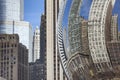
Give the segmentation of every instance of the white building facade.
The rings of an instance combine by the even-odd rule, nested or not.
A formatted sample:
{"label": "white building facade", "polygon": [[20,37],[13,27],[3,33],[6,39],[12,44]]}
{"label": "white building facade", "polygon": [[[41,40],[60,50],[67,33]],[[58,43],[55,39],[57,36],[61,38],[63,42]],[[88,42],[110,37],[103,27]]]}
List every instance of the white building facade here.
{"label": "white building facade", "polygon": [[34,32],[33,39],[33,53],[32,58],[33,56],[33,62],[37,61],[36,60],[40,58],[40,31],[38,27],[37,26]]}
{"label": "white building facade", "polygon": [[103,65],[106,65],[106,68],[111,69],[112,66],[111,65],[109,57],[106,46],[106,41],[110,40],[109,39],[109,36],[107,36],[109,32],[108,30],[110,29],[109,27],[111,26],[109,25],[111,21],[110,20],[112,19],[110,19],[112,15],[112,9],[114,5],[115,1],[116,0],[93,0],[91,7],[89,16],[89,20],[88,25],[89,25],[88,29],[88,33],[89,45],[92,58],[94,63],[97,70],[97,71],[101,71],[105,69]]}

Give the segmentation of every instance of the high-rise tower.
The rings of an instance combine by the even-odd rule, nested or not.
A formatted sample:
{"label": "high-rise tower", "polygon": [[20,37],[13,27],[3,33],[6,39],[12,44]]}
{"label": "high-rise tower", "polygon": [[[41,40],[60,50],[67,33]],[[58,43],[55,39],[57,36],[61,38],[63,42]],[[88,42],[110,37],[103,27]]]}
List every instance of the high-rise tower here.
{"label": "high-rise tower", "polygon": [[36,27],[33,38],[33,56],[32,54],[33,62],[34,62],[38,59],[40,58],[40,31],[38,27]]}
{"label": "high-rise tower", "polygon": [[29,48],[29,61],[33,60],[32,59],[32,35],[31,37],[32,33],[32,28],[30,24],[28,23],[30,22],[27,22],[23,21],[23,18],[24,14],[23,16],[24,10],[24,0],[0,0],[0,34],[18,34],[20,38],[20,42],[24,44],[27,48],[28,50]]}
{"label": "high-rise tower", "polygon": [[0,10],[0,22],[2,20],[3,22],[3,20],[7,21],[5,20],[10,21],[14,21],[12,20],[18,21],[23,20],[24,15],[23,17],[24,12],[23,14],[24,9],[23,8],[24,4],[24,0],[11,0],[13,1],[9,0],[0,0],[0,7],[1,5]]}
{"label": "high-rise tower", "polygon": [[57,52],[58,52],[56,49],[56,26],[58,11],[58,7],[59,3],[58,5],[59,0],[46,0],[46,4],[45,2],[46,8],[45,12],[46,14],[46,30],[47,28],[46,33],[46,61],[47,59],[46,63],[47,69],[46,67],[47,71],[46,74],[47,72],[47,80],[60,80],[57,73],[59,73],[58,69],[59,70],[58,66],[59,66],[58,60],[58,56]]}
{"label": "high-rise tower", "polygon": [[59,57],[57,44],[56,35],[56,31],[57,27],[56,26],[58,17],[59,5],[59,1],[61,0],[45,0],[45,7],[46,23],[46,74],[47,80],[63,80],[63,70],[62,70]]}

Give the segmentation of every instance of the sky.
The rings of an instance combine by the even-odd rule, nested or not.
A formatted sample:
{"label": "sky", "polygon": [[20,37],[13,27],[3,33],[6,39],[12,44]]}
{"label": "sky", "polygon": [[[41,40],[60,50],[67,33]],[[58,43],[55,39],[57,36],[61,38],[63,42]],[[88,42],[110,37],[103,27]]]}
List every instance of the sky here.
{"label": "sky", "polygon": [[31,26],[32,24],[33,30],[34,30],[36,26],[40,26],[40,22],[41,16],[44,12],[44,0],[24,0],[24,20],[30,22]]}
{"label": "sky", "polygon": [[[24,20],[30,22],[31,26],[32,24],[33,30],[34,30],[36,26],[40,26],[41,13],[42,15],[44,12],[44,0],[23,0],[25,1],[24,4]],[[91,5],[92,0],[83,0],[83,3],[82,3],[80,15],[84,17],[86,19],[88,19],[89,10]],[[119,30],[120,32],[120,0],[116,0],[116,2],[113,10],[113,14],[116,14],[117,13],[119,17],[118,16]],[[65,14],[66,17],[64,17],[64,21],[63,21],[66,27],[67,24],[67,20],[69,20],[67,18],[69,13],[68,13],[70,9],[70,7],[72,0],[68,0],[66,9]]]}

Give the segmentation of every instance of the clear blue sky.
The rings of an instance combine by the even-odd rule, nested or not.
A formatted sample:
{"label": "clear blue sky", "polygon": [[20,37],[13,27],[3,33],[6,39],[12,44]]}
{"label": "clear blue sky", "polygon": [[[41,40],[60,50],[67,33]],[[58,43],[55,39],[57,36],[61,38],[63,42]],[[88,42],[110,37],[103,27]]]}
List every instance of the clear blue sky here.
{"label": "clear blue sky", "polygon": [[44,0],[24,0],[24,20],[30,22],[31,26],[32,24],[33,29],[35,29],[35,27],[40,25],[41,14],[44,13]]}
{"label": "clear blue sky", "polygon": [[[37,26],[41,25],[40,24],[40,19],[42,18],[40,18],[42,13],[44,13],[44,0],[23,0],[25,1],[24,4],[24,9],[25,7],[24,12],[24,20],[30,22],[30,23],[33,27],[33,29]],[[92,0],[83,0],[82,10],[81,11],[81,15],[85,17],[87,19],[88,18],[89,10],[91,3]],[[116,0],[115,6],[113,10],[113,13],[118,13],[119,17],[118,24],[119,22],[119,31],[120,29],[120,0]],[[68,9],[66,11],[68,12],[64,14],[67,15],[68,15],[69,9],[70,6],[69,6],[65,9]],[[71,4],[71,0],[68,0],[68,4]],[[67,20],[67,19],[68,18],[64,19]],[[63,22],[66,23],[66,21]]]}

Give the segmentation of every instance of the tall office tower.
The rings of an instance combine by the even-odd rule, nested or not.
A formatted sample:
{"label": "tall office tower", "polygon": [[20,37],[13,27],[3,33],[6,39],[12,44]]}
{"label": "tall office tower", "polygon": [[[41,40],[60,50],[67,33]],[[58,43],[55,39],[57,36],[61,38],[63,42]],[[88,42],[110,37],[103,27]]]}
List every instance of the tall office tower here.
{"label": "tall office tower", "polygon": [[41,58],[40,57],[40,31],[38,27],[37,26],[34,32],[33,41],[33,53],[32,58],[34,63],[37,59]]}
{"label": "tall office tower", "polygon": [[112,70],[112,67],[109,56],[107,51],[106,44],[107,41],[110,41],[110,29],[111,23],[112,11],[113,5],[114,7],[115,0],[100,0],[102,1],[97,0],[93,0],[92,3],[89,16],[89,20],[88,25],[89,25],[88,29],[88,33],[89,45],[90,50],[93,62],[95,66],[97,72],[106,72],[104,71],[108,72]]}
{"label": "tall office tower", "polygon": [[0,56],[1,54],[0,59],[0,77],[2,77],[8,80],[29,80],[28,77],[29,77],[28,74],[28,50],[25,46],[20,43],[19,42],[19,38],[17,34],[9,34],[11,35],[5,34],[0,34]]}
{"label": "tall office tower", "polygon": [[29,48],[29,61],[32,61],[32,35],[31,37],[32,33],[32,28],[29,23],[30,22],[27,22],[23,21],[24,13],[24,8],[23,10],[24,6],[24,0],[0,0],[0,7],[1,5],[0,10],[0,34],[18,34],[20,38],[20,42],[26,46],[27,48],[28,50]]}
{"label": "tall office tower", "polygon": [[41,62],[45,63],[46,66],[46,18],[45,14],[42,14],[41,17],[40,31],[40,56],[41,54],[40,58]]}
{"label": "tall office tower", "polygon": [[43,71],[44,75],[41,74],[39,75],[44,77],[44,80],[46,80],[46,15],[44,14],[42,14],[41,17],[40,31],[40,60],[41,64],[44,64],[42,66],[44,67]]}
{"label": "tall office tower", "polygon": [[111,40],[116,41],[118,40],[118,14],[114,14],[116,15],[112,16],[111,25]]}
{"label": "tall office tower", "polygon": [[24,10],[23,8],[24,4],[24,0],[16,0],[18,1],[14,0],[13,1],[9,0],[0,0],[0,7],[1,5],[0,12],[1,12],[0,15],[0,21],[4,21],[2,20],[7,21],[5,20],[10,21],[19,21],[23,20],[23,19],[24,15],[23,17],[24,12],[23,14]]}
{"label": "tall office tower", "polygon": [[61,0],[45,0],[45,7],[46,23],[46,71],[47,69],[46,74],[47,80],[63,80],[63,71],[61,67],[60,62],[58,51],[56,36],[56,28],[57,30],[56,25],[58,17],[59,5],[59,1]]}

